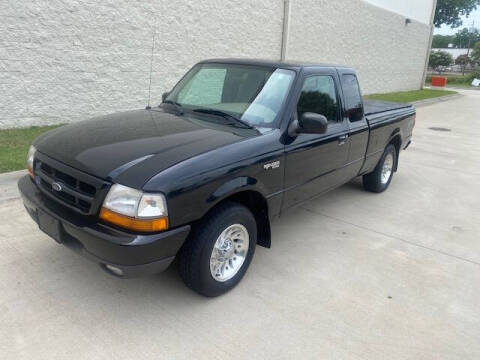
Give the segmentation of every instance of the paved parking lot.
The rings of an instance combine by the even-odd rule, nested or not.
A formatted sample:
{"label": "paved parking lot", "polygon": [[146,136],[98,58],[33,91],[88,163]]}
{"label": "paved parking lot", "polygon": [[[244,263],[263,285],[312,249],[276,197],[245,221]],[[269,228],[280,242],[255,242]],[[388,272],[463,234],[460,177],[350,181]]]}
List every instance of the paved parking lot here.
{"label": "paved parking lot", "polygon": [[[14,175],[0,177],[0,325],[0,358],[5,359],[188,359],[463,359],[479,359],[480,353],[480,92],[466,91],[461,98],[419,108],[413,145],[401,156],[399,169],[388,191],[379,195],[363,192],[360,181],[355,181],[288,213],[273,225],[273,249],[258,248],[249,272],[239,286],[227,295],[213,299],[202,298],[184,287],[174,269],[153,277],[127,280],[117,279],[43,235],[26,214],[13,184]],[[431,127],[447,128],[452,131],[433,131]]]}

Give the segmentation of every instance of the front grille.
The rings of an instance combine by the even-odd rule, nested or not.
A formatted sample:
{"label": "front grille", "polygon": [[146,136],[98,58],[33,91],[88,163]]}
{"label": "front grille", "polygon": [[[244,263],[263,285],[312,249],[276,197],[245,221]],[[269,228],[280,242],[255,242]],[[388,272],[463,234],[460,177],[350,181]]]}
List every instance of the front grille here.
{"label": "front grille", "polygon": [[96,213],[100,203],[103,199],[104,194],[109,185],[108,183],[60,163],[41,155],[41,158],[36,158],[34,164],[35,182],[43,193],[65,205],[81,213],[89,215]]}

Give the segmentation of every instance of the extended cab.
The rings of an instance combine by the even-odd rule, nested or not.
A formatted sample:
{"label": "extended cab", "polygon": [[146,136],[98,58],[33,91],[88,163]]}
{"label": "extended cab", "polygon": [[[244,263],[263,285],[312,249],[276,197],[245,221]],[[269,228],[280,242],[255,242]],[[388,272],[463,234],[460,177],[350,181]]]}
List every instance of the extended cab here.
{"label": "extended cab", "polygon": [[189,287],[206,296],[216,296],[229,290],[241,280],[251,262],[256,245],[271,247],[270,222],[287,209],[335,188],[361,175],[365,189],[377,193],[387,189],[398,166],[400,151],[410,144],[416,112],[411,105],[376,102],[363,103],[355,71],[345,67],[264,61],[220,59],[203,61],[194,66],[163,99],[158,107],[113,114],[57,128],[38,137],[30,149],[27,161],[30,174],[19,180],[19,187],[27,211],[43,231],[58,242],[92,259],[111,274],[122,277],[156,273],[166,269],[176,257],[180,274]]}

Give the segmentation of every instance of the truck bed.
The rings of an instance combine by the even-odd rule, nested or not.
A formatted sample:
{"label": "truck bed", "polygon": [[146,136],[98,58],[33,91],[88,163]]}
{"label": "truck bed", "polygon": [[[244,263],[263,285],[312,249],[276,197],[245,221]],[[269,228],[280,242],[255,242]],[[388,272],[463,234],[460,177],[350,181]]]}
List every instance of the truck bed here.
{"label": "truck bed", "polygon": [[400,103],[383,101],[375,100],[364,100],[364,110],[366,116],[371,115],[377,114],[383,112],[402,109],[409,108],[413,106],[408,103]]}
{"label": "truck bed", "polygon": [[413,105],[406,103],[398,103],[373,100],[364,100],[364,107],[365,115],[370,131],[365,160],[361,173],[368,173],[374,170],[376,165],[380,159],[387,145],[395,134],[400,135],[399,140],[401,141],[396,145],[399,149],[403,149],[410,141],[414,122],[415,112]]}

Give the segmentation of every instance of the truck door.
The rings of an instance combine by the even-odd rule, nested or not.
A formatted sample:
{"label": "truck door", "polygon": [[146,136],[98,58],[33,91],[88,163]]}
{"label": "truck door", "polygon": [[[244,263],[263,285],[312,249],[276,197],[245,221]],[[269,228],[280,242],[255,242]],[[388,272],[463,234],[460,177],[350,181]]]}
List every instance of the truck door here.
{"label": "truck door", "polygon": [[340,69],[339,74],[344,100],[343,102],[344,106],[344,120],[348,123],[349,129],[349,139],[350,137],[349,151],[346,169],[349,178],[353,178],[358,175],[363,165],[369,139],[369,128],[364,112],[363,103],[359,85],[356,75],[350,71],[346,70]]}
{"label": "truck door", "polygon": [[329,122],[326,134],[299,134],[289,143],[285,144],[285,190],[282,208],[287,208],[295,204],[309,199],[343,183],[347,180],[344,168],[347,159],[349,143],[348,134],[348,126],[341,113],[341,105],[338,87],[338,75],[335,70],[327,68],[321,71],[306,72],[303,79],[303,84],[298,98],[297,105],[292,114],[292,119],[299,118],[305,112],[317,113],[325,116]]}

